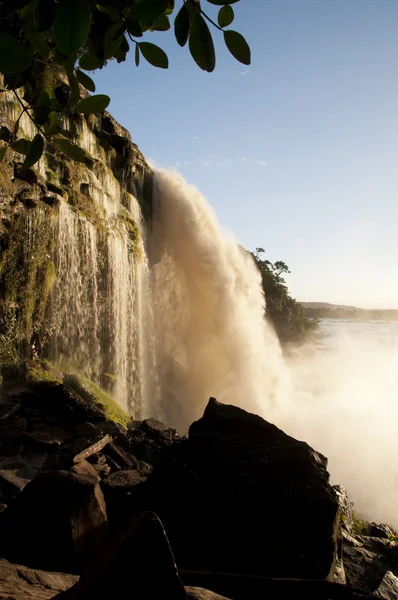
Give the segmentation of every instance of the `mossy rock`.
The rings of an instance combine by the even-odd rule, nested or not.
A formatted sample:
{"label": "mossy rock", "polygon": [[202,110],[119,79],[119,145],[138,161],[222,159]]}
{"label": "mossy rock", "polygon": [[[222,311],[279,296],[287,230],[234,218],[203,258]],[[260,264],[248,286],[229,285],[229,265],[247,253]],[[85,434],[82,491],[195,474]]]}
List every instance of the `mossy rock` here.
{"label": "mossy rock", "polygon": [[61,372],[56,370],[56,367],[49,361],[36,359],[38,360],[30,360],[26,362],[26,375],[27,381],[32,382],[40,382],[42,381],[58,383],[62,383],[63,375]]}
{"label": "mossy rock", "polygon": [[64,383],[71,388],[85,400],[93,402],[98,406],[102,408],[107,419],[111,420],[126,429],[131,421],[130,416],[109,396],[100,388],[89,379],[79,374],[65,374],[64,379]]}

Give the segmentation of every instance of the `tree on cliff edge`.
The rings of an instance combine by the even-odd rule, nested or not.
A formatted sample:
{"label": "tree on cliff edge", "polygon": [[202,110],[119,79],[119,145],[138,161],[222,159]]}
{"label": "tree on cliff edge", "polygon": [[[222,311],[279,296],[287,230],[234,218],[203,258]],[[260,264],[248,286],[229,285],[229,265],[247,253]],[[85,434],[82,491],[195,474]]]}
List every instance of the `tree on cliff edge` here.
{"label": "tree on cliff edge", "polygon": [[257,248],[252,254],[262,277],[262,285],[266,300],[267,305],[266,312],[267,317],[273,326],[282,345],[293,344],[301,344],[308,341],[316,335],[319,326],[317,319],[311,319],[307,317],[301,304],[291,297],[283,275],[290,272],[289,267],[282,261],[272,262],[262,258],[263,253],[265,252],[263,248]]}
{"label": "tree on cliff edge", "polygon": [[[174,34],[177,42],[182,48],[188,43],[189,50],[196,64],[205,71],[212,72],[217,64],[210,26],[219,31],[232,55],[243,64],[250,65],[250,49],[242,35],[229,28],[234,19],[233,5],[241,0],[202,0],[180,0],[178,8],[172,0],[0,0],[0,72],[4,77],[4,87],[1,92],[11,91],[22,109],[11,130],[5,127],[0,128],[0,161],[4,159],[9,148],[25,156],[23,168],[29,169],[41,158],[45,140],[50,141],[68,156],[83,163],[87,158],[83,150],[73,142],[74,132],[74,120],[79,113],[84,115],[103,112],[111,100],[104,94],[82,97],[82,88],[95,93],[95,85],[88,72],[104,67],[109,60],[125,61],[129,52],[134,51],[136,67],[144,59],[155,67],[168,68],[168,57],[160,47],[147,41],[142,41],[143,35],[155,31],[167,32],[171,27],[170,18],[174,13]],[[33,123],[37,132],[31,140],[18,137],[19,120],[26,113]],[[205,1],[218,7],[217,22],[208,16],[202,5]],[[55,93],[61,81],[67,82],[62,93]]]}

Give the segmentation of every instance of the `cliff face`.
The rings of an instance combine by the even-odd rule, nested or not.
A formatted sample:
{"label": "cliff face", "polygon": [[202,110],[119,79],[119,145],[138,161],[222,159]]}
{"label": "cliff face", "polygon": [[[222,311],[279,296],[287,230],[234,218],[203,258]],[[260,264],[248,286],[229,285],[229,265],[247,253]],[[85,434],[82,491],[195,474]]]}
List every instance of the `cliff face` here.
{"label": "cliff face", "polygon": [[[116,397],[125,395],[133,384],[129,379],[129,355],[137,351],[137,340],[128,339],[138,301],[137,278],[142,270],[142,238],[152,213],[152,172],[128,133],[106,112],[103,116],[76,116],[76,131],[65,133],[86,151],[86,163],[74,162],[49,143],[34,170],[22,170],[22,156],[9,149],[0,169],[0,366],[3,379],[24,376],[27,364],[36,371],[43,358],[49,359],[67,371],[76,370],[93,379]],[[6,126],[12,131],[21,110],[12,93],[7,91],[0,96],[0,126]],[[36,131],[26,112],[20,120],[18,137],[32,138]]]}

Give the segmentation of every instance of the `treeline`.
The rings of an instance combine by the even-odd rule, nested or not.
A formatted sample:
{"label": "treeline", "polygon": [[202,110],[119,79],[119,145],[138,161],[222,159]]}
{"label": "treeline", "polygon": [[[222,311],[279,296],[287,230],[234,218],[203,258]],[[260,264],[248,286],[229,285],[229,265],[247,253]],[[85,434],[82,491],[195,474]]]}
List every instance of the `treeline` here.
{"label": "treeline", "polygon": [[266,316],[274,328],[282,345],[299,344],[309,341],[314,338],[318,331],[319,327],[317,319],[309,318],[301,304],[291,297],[283,275],[290,272],[288,267],[283,261],[271,262],[262,258],[265,251],[263,248],[258,248],[252,254],[261,274],[262,280],[262,285],[266,300]]}
{"label": "treeline", "polygon": [[309,318],[314,319],[345,319],[363,321],[375,320],[384,321],[398,321],[398,310],[390,309],[363,309],[352,307],[341,307],[337,306],[325,307],[316,307],[306,306],[306,303],[302,303],[304,314]]}

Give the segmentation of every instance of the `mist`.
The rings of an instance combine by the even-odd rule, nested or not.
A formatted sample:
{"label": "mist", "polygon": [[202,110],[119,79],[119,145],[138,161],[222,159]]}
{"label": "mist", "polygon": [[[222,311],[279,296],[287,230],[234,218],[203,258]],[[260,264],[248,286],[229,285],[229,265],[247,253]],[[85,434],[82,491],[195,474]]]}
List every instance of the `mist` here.
{"label": "mist", "polygon": [[279,425],[293,435],[307,442],[328,457],[332,483],[340,483],[346,488],[355,510],[366,518],[398,527],[398,474],[396,462],[398,451],[397,423],[398,417],[398,328],[397,324],[337,323],[324,343],[316,349],[309,347],[298,349],[286,360],[294,393],[294,402],[287,400],[289,411],[281,410],[275,417]]}

